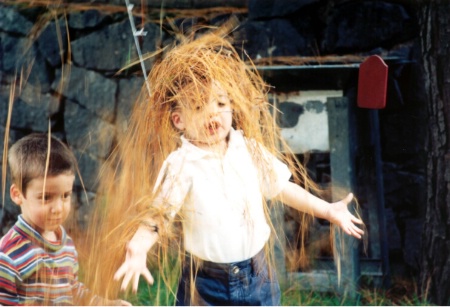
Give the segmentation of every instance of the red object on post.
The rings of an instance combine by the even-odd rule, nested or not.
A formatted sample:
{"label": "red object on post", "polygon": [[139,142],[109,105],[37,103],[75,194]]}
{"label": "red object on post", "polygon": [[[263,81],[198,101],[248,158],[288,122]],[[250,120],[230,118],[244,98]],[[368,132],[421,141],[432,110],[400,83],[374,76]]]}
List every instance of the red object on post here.
{"label": "red object on post", "polygon": [[388,67],[380,56],[376,55],[372,55],[365,60],[359,67],[358,89],[357,104],[359,108],[380,109],[385,108],[386,104],[387,81],[388,77]]}

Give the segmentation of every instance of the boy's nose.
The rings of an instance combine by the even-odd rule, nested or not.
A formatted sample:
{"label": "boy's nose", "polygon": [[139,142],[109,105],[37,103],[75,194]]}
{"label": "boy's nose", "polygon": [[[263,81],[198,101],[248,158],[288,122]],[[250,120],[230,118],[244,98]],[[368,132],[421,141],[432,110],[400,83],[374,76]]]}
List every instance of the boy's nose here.
{"label": "boy's nose", "polygon": [[58,198],[55,202],[51,209],[52,214],[53,213],[57,213],[61,212],[63,208],[64,202],[61,198]]}

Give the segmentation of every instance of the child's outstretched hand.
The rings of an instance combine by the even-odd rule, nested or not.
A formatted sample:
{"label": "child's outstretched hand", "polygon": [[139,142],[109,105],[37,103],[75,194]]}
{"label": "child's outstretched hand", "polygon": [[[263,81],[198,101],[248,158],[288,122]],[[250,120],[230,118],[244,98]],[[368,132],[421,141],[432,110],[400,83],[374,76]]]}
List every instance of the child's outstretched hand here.
{"label": "child's outstretched hand", "polygon": [[363,224],[363,221],[355,217],[348,209],[348,204],[353,200],[353,193],[348,194],[343,200],[333,203],[329,203],[312,194],[293,182],[287,182],[281,193],[277,196],[283,202],[291,207],[300,211],[312,214],[317,217],[326,219],[342,228],[344,232],[357,238],[360,239],[364,232],[363,230],[356,226],[356,224]]}
{"label": "child's outstretched hand", "polygon": [[360,239],[365,232],[361,229],[354,224],[363,224],[363,221],[354,216],[348,209],[348,204],[353,200],[353,194],[349,193],[345,198],[340,201],[330,204],[327,218],[330,222],[335,224],[339,226],[346,234],[353,236]]}
{"label": "child's outstretched hand", "polygon": [[132,291],[136,294],[140,275],[141,275],[146,279],[149,284],[153,284],[154,280],[150,272],[147,267],[147,253],[153,243],[146,233],[139,229],[127,245],[126,250],[126,257],[124,262],[116,272],[114,276],[114,280],[119,280],[123,277],[121,288],[122,291],[126,290],[129,283],[132,282]]}

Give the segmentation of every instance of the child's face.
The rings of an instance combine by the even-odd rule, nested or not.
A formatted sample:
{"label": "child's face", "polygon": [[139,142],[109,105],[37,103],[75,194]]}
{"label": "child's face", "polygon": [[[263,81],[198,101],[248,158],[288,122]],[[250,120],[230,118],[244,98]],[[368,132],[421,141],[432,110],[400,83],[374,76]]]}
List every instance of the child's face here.
{"label": "child's face", "polygon": [[10,191],[12,200],[17,204],[21,206],[22,215],[26,222],[32,226],[46,238],[54,238],[54,233],[67,218],[70,211],[71,203],[71,198],[75,176],[72,174],[68,173],[46,178],[44,187],[44,178],[35,178],[28,183],[25,195],[13,184]]}
{"label": "child's face", "polygon": [[172,117],[175,126],[179,129],[183,131],[185,137],[191,141],[195,145],[201,148],[207,149],[211,149],[212,147],[225,145],[232,126],[232,111],[231,102],[226,92],[216,83],[212,83],[211,92],[206,103],[196,105],[190,108],[183,107],[173,112]]}

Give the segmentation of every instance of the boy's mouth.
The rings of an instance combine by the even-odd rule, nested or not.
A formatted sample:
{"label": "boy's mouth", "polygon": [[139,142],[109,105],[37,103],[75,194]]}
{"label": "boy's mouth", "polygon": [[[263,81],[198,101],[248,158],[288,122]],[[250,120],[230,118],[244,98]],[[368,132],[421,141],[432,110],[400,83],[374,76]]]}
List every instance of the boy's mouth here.
{"label": "boy's mouth", "polygon": [[47,220],[52,224],[61,224],[62,222],[62,218],[54,218]]}

